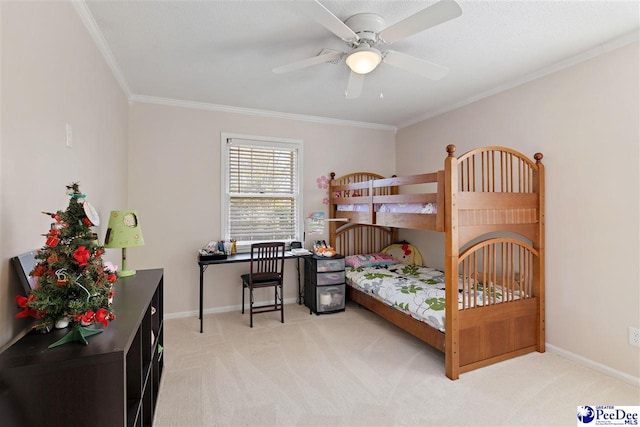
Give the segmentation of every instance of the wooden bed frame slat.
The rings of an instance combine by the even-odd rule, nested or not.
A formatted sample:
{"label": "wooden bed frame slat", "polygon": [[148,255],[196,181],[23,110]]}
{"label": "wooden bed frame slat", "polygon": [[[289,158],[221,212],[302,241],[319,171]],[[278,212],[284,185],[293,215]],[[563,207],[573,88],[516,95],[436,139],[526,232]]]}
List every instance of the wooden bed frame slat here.
{"label": "wooden bed frame slat", "polygon": [[337,203],[350,205],[348,204],[368,204],[372,202],[372,198],[371,197],[361,196],[352,196],[348,197],[334,197],[334,201]]}
{"label": "wooden bed frame slat", "polygon": [[539,229],[538,224],[514,224],[496,223],[498,224],[476,225],[459,225],[459,229],[458,238],[461,245],[464,245],[473,240],[486,234],[504,231],[507,227],[511,233],[512,232],[520,235],[530,241],[535,241],[538,237]]}
{"label": "wooden bed frame slat", "polygon": [[401,228],[417,228],[427,230],[435,230],[437,225],[437,219],[436,215],[432,214],[402,213],[376,213],[376,225]]}
{"label": "wooden bed frame slat", "polygon": [[435,183],[437,182],[437,172],[435,173],[429,173],[425,174],[415,175],[400,177],[394,177],[390,178],[373,180],[373,187],[384,187],[399,186],[416,184]]}
{"label": "wooden bed frame slat", "polygon": [[472,225],[483,225],[506,224],[533,224],[537,223],[537,209],[477,209],[459,210],[459,226]]}
{"label": "wooden bed frame slat", "polygon": [[504,193],[500,192],[486,193],[460,192],[458,195],[458,209],[495,209],[498,207],[503,210],[516,209],[537,209],[539,203],[537,194],[531,193]]}
{"label": "wooden bed frame slat", "polygon": [[[332,172],[330,184],[330,218],[348,218],[350,223],[339,227],[335,222],[329,222],[331,244],[342,254],[374,253],[397,240],[397,228],[440,231],[445,233],[445,334],[371,296],[349,285],[347,294],[351,299],[445,353],[445,374],[452,379],[457,379],[459,374],[533,351],[545,352],[544,213],[544,169],[541,153],[536,153],[533,160],[510,148],[493,146],[478,148],[455,158],[455,147],[449,145],[443,171],[400,177],[385,178],[377,174],[358,172],[338,178]],[[374,205],[384,203],[433,203],[437,204],[436,214],[374,212]],[[337,203],[369,205],[369,212],[337,211]],[[436,184],[436,192],[405,191],[404,185]],[[466,308],[458,309],[458,289],[460,279],[464,290]],[[476,306],[475,297],[480,285],[483,291],[483,305]],[[496,233],[504,232],[522,237],[495,237]],[[501,292],[502,302],[495,298],[495,292]],[[470,242],[489,236],[470,247]]]}

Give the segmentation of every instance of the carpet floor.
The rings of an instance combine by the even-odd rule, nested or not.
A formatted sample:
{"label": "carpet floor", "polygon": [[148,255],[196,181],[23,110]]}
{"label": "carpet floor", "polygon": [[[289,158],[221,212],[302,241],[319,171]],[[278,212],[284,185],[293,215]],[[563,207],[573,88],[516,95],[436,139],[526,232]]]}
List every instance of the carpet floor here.
{"label": "carpet floor", "polygon": [[444,356],[424,343],[357,305],[348,304],[345,312],[319,316],[311,315],[306,307],[292,304],[285,306],[285,324],[279,323],[279,312],[254,316],[254,329],[249,328],[249,316],[234,312],[206,315],[204,319],[204,333],[199,334],[199,320],[195,318],[169,319],[164,322],[165,365],[153,424],[160,427],[179,426],[476,426],[573,426],[577,424],[576,411],[580,405],[640,405],[640,389],[550,353],[533,353],[461,375],[459,380],[451,381],[444,375]]}

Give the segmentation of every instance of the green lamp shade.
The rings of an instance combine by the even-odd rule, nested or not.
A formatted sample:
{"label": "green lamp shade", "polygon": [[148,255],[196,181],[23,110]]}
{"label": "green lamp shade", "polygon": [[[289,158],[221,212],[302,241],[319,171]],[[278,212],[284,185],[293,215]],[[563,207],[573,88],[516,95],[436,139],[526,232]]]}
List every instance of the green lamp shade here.
{"label": "green lamp shade", "polygon": [[105,238],[104,248],[122,248],[122,264],[121,269],[118,273],[118,276],[123,277],[130,276],[135,274],[135,270],[127,270],[126,265],[126,250],[128,247],[141,246],[145,245],[138,217],[137,212],[132,210],[124,210],[122,211],[112,211],[110,215],[107,232]]}

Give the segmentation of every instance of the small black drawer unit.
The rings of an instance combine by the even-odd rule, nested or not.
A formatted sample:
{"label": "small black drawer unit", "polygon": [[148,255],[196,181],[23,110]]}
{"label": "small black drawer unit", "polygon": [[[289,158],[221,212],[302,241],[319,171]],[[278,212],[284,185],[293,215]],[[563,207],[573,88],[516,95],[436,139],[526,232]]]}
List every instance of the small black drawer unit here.
{"label": "small black drawer unit", "polygon": [[322,257],[314,255],[305,258],[305,277],[304,298],[305,304],[310,308],[310,314],[315,312],[316,314],[331,313],[345,310],[346,287],[345,282],[345,257],[337,254],[333,257]]}

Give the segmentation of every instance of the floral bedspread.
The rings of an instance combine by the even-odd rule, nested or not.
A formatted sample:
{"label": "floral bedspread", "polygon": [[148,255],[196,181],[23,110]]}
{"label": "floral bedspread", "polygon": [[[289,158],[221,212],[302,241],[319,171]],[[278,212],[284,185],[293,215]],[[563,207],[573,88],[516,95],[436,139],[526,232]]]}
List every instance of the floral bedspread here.
{"label": "floral bedspread", "polygon": [[[445,304],[445,274],[437,269],[416,265],[395,264],[387,266],[364,267],[354,268],[347,267],[346,273],[349,284],[372,295],[386,303],[435,328],[444,332]],[[483,285],[478,283],[475,290],[475,306],[483,306]],[[493,302],[501,302],[502,298],[501,287],[495,287],[491,291]],[[463,297],[463,291],[460,283],[458,305],[459,309],[463,308],[463,300],[469,300]],[[517,293],[511,299],[518,299]]]}

